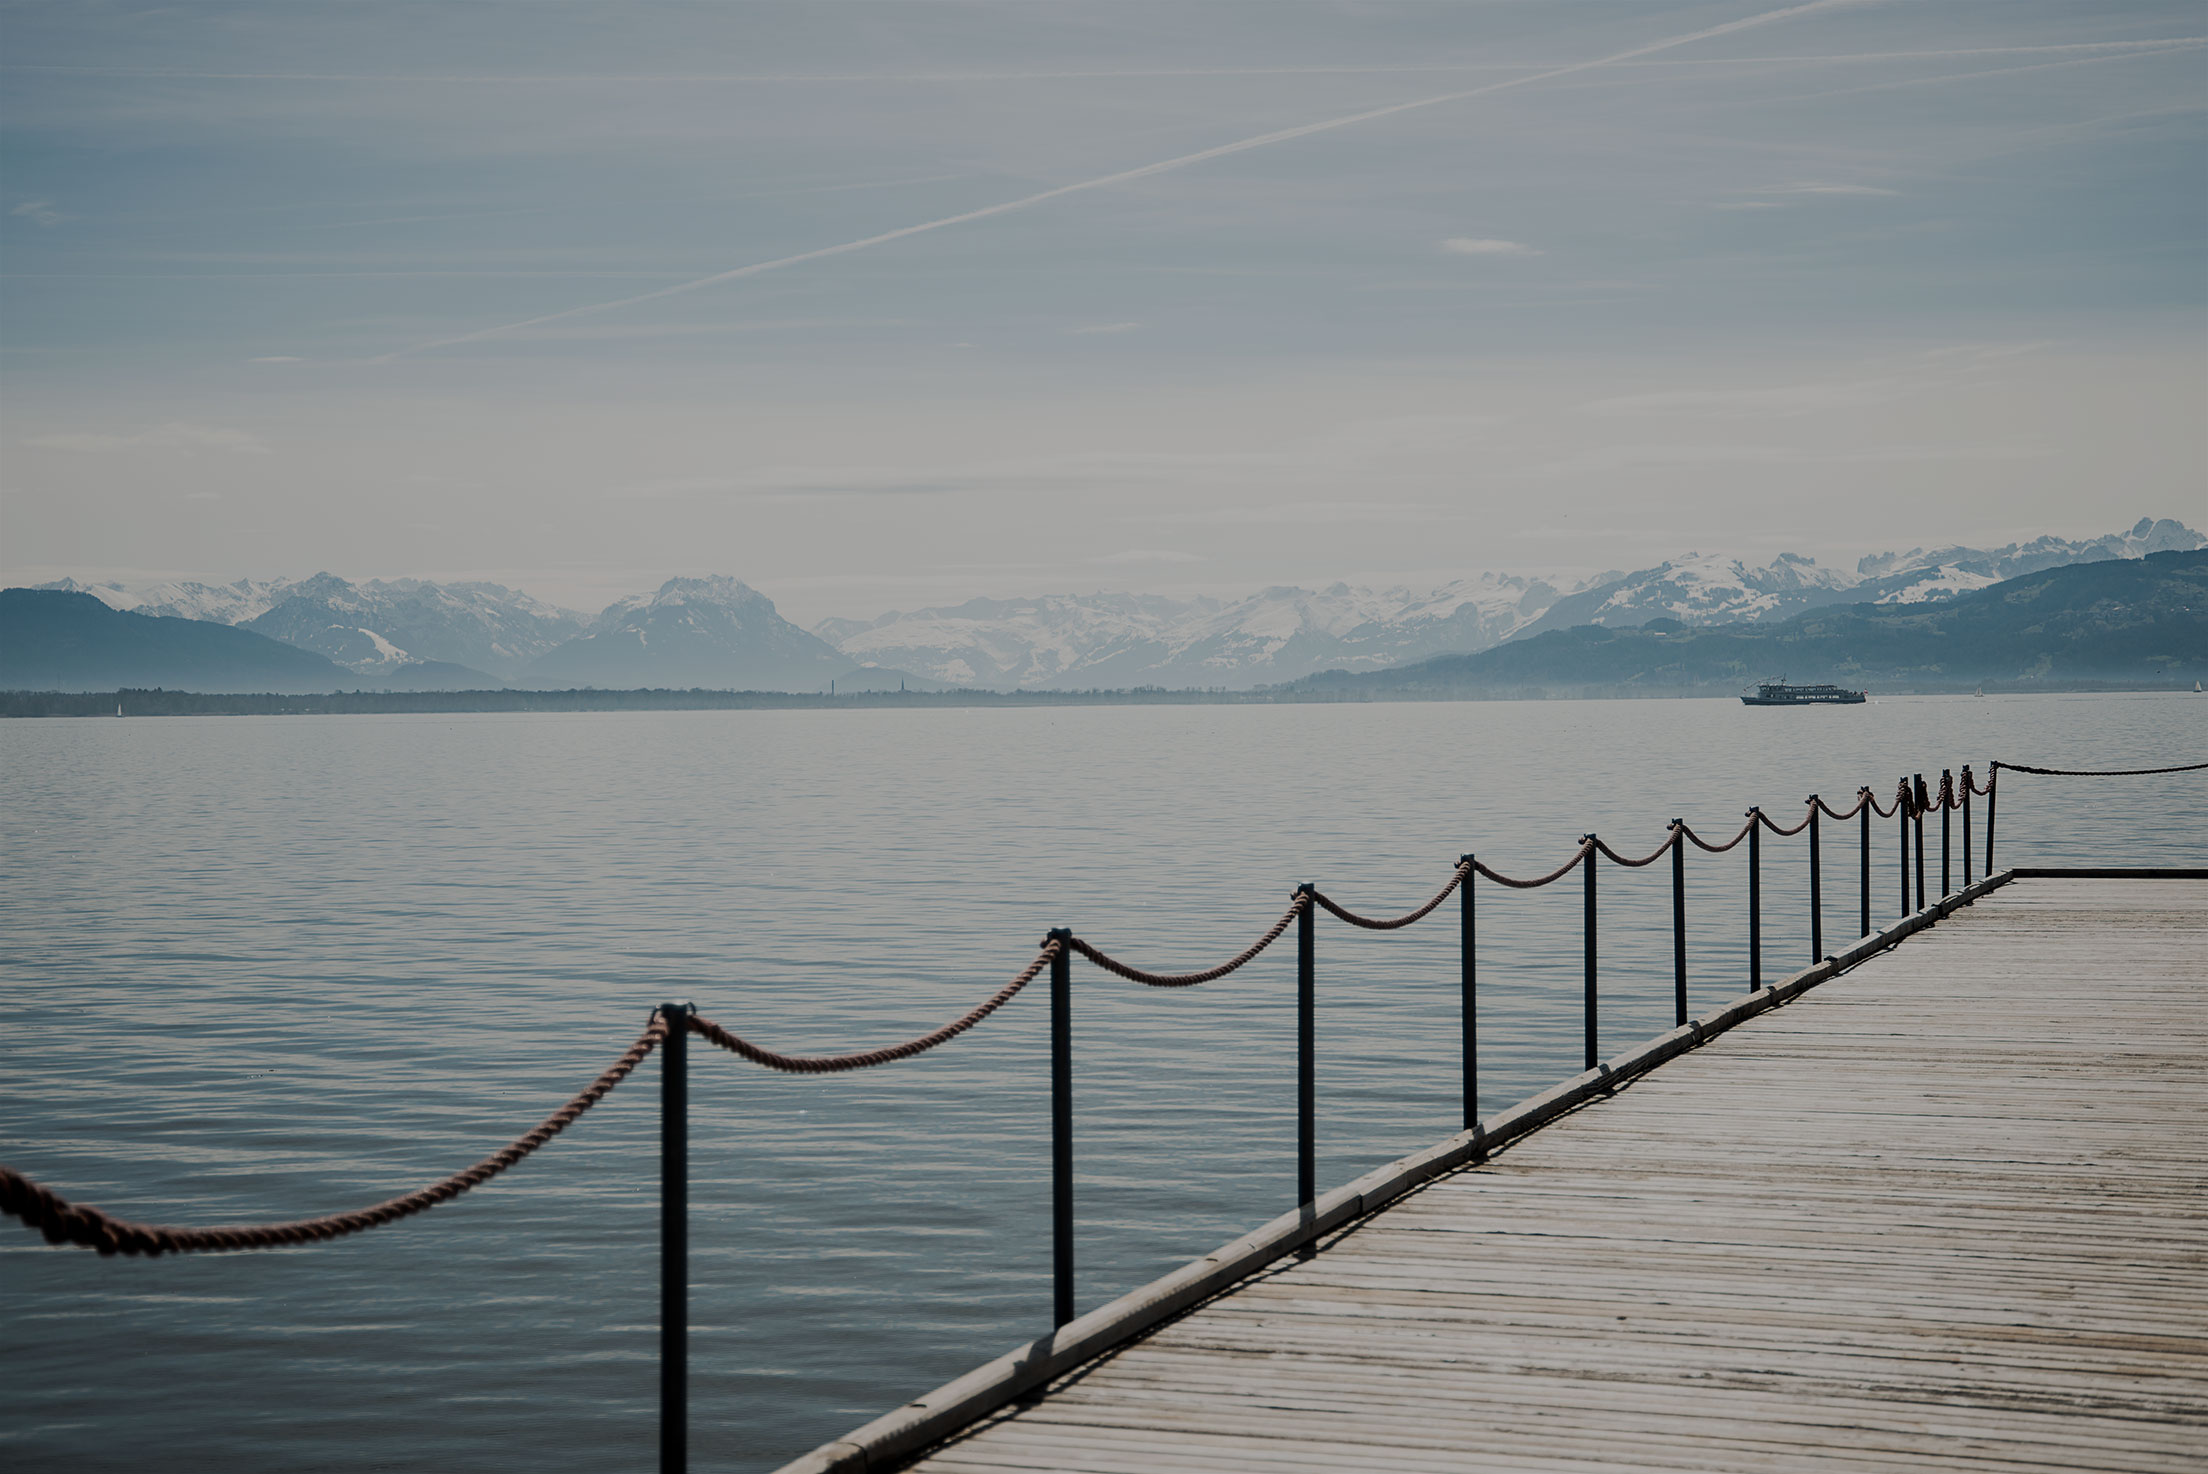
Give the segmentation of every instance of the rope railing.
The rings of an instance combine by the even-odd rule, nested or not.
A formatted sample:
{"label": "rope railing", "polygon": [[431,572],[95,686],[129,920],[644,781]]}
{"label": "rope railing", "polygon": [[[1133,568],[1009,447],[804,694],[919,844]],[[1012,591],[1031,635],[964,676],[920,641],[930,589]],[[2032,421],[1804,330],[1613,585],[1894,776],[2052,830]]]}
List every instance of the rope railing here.
{"label": "rope railing", "polygon": [[714,1022],[691,1012],[686,1018],[688,1030],[723,1049],[770,1069],[787,1073],[808,1074],[837,1073],[895,1062],[926,1052],[973,1028],[1016,996],[1064,951],[1061,942],[1055,938],[1046,941],[1035,958],[996,993],[957,1019],[927,1033],[893,1045],[839,1055],[803,1056],[784,1054],[755,1045]]}
{"label": "rope railing", "polygon": [[1452,873],[1450,880],[1428,901],[1416,909],[1401,916],[1389,919],[1375,919],[1350,911],[1314,888],[1301,893],[1319,906],[1352,926],[1369,930],[1394,930],[1406,927],[1422,919],[1442,904],[1469,876],[1476,862],[1463,859]]}
{"label": "rope railing", "polygon": [[591,1084],[534,1128],[477,1164],[423,1188],[353,1212],[273,1224],[224,1228],[184,1228],[143,1225],[114,1217],[99,1209],[73,1203],[16,1171],[0,1165],[0,1210],[16,1217],[53,1244],[95,1248],[102,1256],[249,1250],[321,1242],[397,1222],[444,1203],[493,1178],[535,1152],[618,1086],[667,1035],[667,1022],[657,1011],[635,1043]]}
{"label": "rope railing", "polygon": [[2161,775],[2208,770],[2208,762],[2154,768],[2113,770],[2076,770],[2041,767],[1996,760],[1990,768],[2044,776],[2087,777],[2117,777]]}
{"label": "rope railing", "polygon": [[1145,971],[1110,956],[1084,940],[1069,934],[1064,939],[1066,945],[1101,969],[1146,986],[1161,988],[1180,988],[1194,986],[1221,979],[1235,972],[1266,950],[1309,907],[1305,894],[1300,891],[1278,920],[1252,944],[1226,962],[1205,970],[1176,974]]}
{"label": "rope railing", "polygon": [[1543,887],[1560,879],[1582,864],[1586,856],[1598,841],[1591,836],[1584,839],[1569,859],[1550,872],[1534,878],[1515,878],[1495,870],[1482,862],[1474,861],[1474,872],[1510,889],[1533,889]]}
{"label": "rope railing", "polygon": [[1592,837],[1591,842],[1598,851],[1613,862],[1624,868],[1641,868],[1646,867],[1673,850],[1681,841],[1685,826],[1675,821],[1667,833],[1666,839],[1647,855],[1638,859],[1627,858],[1598,837]]}
{"label": "rope railing", "polygon": [[678,1003],[663,1004],[628,1050],[573,1099],[495,1154],[436,1183],[357,1211],[281,1223],[224,1228],[183,1228],[137,1224],[68,1198],[0,1164],[0,1208],[51,1243],[91,1248],[104,1255],[147,1255],[274,1248],[327,1241],[413,1217],[488,1181],[537,1151],[620,1084],[655,1048],[662,1051],[662,1467],[681,1468],[686,1370],[687,1075],[682,1041],[691,1034],[761,1067],[799,1075],[840,1073],[891,1064],[932,1050],[972,1030],[1008,1004],[1047,970],[1051,973],[1054,1307],[1059,1326],[1073,1319],[1072,1115],[1069,963],[1075,955],[1123,979],[1156,988],[1186,988],[1221,980],[1248,965],[1297,925],[1300,1202],[1315,1199],[1315,1050],[1314,919],[1321,910],[1362,931],[1396,931],[1422,921],[1455,894],[1461,904],[1464,1109],[1467,1129],[1477,1127],[1475,877],[1508,889],[1533,891],[1581,871],[1584,885],[1585,1060],[1594,1069],[1598,1043],[1597,857],[1636,870],[1671,854],[1675,1020],[1687,1022],[1686,851],[1723,854],[1748,841],[1749,990],[1761,989],[1761,832],[1787,838],[1807,831],[1812,961],[1823,960],[1822,817],[1858,820],[1861,935],[1872,935],[1872,819],[1898,817],[1901,914],[1910,916],[1928,904],[1926,815],[1940,815],[1940,896],[1952,895],[1952,816],[1961,814],[1963,888],[1973,884],[1972,797],[1986,799],[1984,873],[1992,875],[1996,790],[2001,770],[2056,777],[2135,777],[2208,771],[2208,762],[2123,770],[2070,770],[1993,761],[1980,785],[1970,767],[1942,771],[1935,791],[1921,774],[1900,777],[1887,805],[1866,785],[1845,810],[1808,796],[1802,820],[1788,828],[1755,807],[1732,837],[1717,843],[1675,817],[1658,847],[1636,859],[1588,833],[1563,863],[1537,877],[1510,876],[1467,853],[1432,898],[1401,916],[1379,918],[1352,911],[1311,884],[1299,887],[1285,911],[1247,947],[1220,965],[1183,973],[1152,972],[1123,962],[1065,928],[1052,931],[1029,963],[991,995],[952,1021],[899,1043],[844,1054],[796,1055],[765,1048]]}
{"label": "rope railing", "polygon": [[1725,853],[1740,844],[1757,827],[1755,818],[1749,818],[1731,838],[1722,843],[1714,843],[1705,839],[1693,830],[1691,826],[1681,825],[1681,834],[1696,846],[1707,853]]}

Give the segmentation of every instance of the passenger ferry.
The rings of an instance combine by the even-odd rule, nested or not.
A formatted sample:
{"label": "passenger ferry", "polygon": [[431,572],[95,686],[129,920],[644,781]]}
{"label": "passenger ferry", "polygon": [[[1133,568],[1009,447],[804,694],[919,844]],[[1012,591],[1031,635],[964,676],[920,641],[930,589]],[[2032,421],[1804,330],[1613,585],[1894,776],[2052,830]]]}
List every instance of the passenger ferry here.
{"label": "passenger ferry", "polygon": [[1743,693],[1740,698],[1744,704],[1752,706],[1770,706],[1816,704],[1859,704],[1867,701],[1867,693],[1827,684],[1794,686],[1782,680],[1759,684],[1753,694]]}

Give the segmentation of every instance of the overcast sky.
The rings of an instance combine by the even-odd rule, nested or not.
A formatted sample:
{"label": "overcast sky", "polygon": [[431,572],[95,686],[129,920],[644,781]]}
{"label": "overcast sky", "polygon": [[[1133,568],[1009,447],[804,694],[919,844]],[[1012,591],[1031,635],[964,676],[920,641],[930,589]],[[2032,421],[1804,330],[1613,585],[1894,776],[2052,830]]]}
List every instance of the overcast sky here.
{"label": "overcast sky", "polygon": [[361,3],[4,6],[5,179],[0,208],[0,557],[6,577],[487,576],[586,609],[678,573],[734,572],[803,621],[986,595],[1113,589],[1232,592],[1270,583],[1417,579],[1448,570],[1631,568],[1694,549],[1849,561],[1866,550],[2104,532],[2148,514],[2208,522],[2208,28],[2201,3],[1299,3]]}

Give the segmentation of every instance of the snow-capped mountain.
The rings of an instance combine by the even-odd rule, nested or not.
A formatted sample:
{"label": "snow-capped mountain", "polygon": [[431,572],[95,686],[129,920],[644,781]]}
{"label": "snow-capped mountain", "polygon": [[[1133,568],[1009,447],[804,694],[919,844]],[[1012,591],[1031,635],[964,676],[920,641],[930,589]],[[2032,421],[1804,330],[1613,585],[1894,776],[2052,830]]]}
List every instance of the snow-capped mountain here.
{"label": "snow-capped mountain", "polygon": [[[1278,586],[1233,599],[1104,593],[970,600],[960,605],[821,622],[811,634],[781,618],[768,598],[731,577],[671,580],[655,592],[621,600],[592,620],[496,584],[345,580],[332,575],[216,584],[176,582],[137,588],[64,579],[43,588],[92,594],[115,609],[240,625],[316,652],[378,681],[491,675],[532,685],[653,686],[818,690],[839,679],[886,688],[903,681],[1001,688],[1248,687],[1294,680],[1324,669],[1366,670],[1488,648],[1507,640],[1577,624],[1638,625],[1660,616],[1691,624],[1781,619],[1822,605],[1937,600],[2056,566],[2208,547],[2208,538],[2173,520],[2143,519],[2127,531],[2083,541],[2046,537],[1986,550],[1956,546],[1874,554],[1845,570],[1787,553],[1760,567],[1729,556],[1692,554],[1639,571],[1578,580],[1481,573],[1426,587]],[[423,662],[468,670],[421,671]]]}
{"label": "snow-capped mountain", "polygon": [[583,633],[541,656],[522,673],[525,683],[536,687],[689,688],[819,691],[854,663],[826,642],[781,618],[771,600],[732,577],[671,578],[653,594],[632,596],[608,607]]}
{"label": "snow-capped mountain", "polygon": [[1943,598],[2047,567],[2208,546],[2208,539],[2175,521],[2144,519],[2127,532],[2090,540],[2040,539],[1990,550],[1954,547],[1872,555],[1846,570],[1788,552],[1759,568],[1734,557],[1694,554],[1631,574],[1607,573],[1586,581],[1528,579],[1490,573],[1457,579],[1435,588],[1276,587],[1233,601],[1101,593],[1010,600],[978,599],[948,607],[889,613],[872,620],[826,619],[814,630],[853,660],[893,665],[954,684],[999,687],[1252,686],[1290,680],[1323,669],[1368,670],[1446,653],[1479,651],[1511,638],[1582,624],[1637,625],[1662,616],[1690,624],[1779,619],[1828,604],[1907,602]]}
{"label": "snow-capped mountain", "polygon": [[1827,568],[1795,554],[1783,554],[1764,568],[1751,567],[1738,559],[1695,554],[1607,581],[1555,601],[1539,618],[1512,633],[1525,636],[1581,625],[1636,626],[1661,616],[1689,624],[1783,619],[1815,607],[1844,603],[1908,603],[1944,598],[2052,567],[2208,547],[2208,539],[2172,519],[2143,519],[2127,532],[2084,541],[2047,537],[1990,550],[1954,546],[1865,556],[1854,570]]}
{"label": "snow-capped mountain", "polygon": [[487,583],[442,585],[409,579],[355,583],[324,572],[281,589],[281,598],[264,612],[240,623],[246,628],[322,654],[365,675],[381,675],[413,662],[446,662],[505,678],[581,630],[584,618],[514,590]]}
{"label": "snow-capped mountain", "polygon": [[1486,648],[1536,617],[1559,595],[1553,584],[1509,575],[1483,574],[1427,589],[1370,589],[1338,583],[1320,591],[1282,585],[1231,601],[1122,594],[1056,595],[1020,600],[975,599],[956,606],[886,614],[870,621],[830,619],[815,627],[849,659],[900,667],[949,683],[1008,688],[1105,688],[1142,685],[1247,687],[1295,678],[1322,668],[1375,668],[1450,650]]}
{"label": "snow-capped mountain", "polygon": [[186,581],[164,582],[136,589],[112,582],[93,584],[65,578],[39,588],[92,594],[113,608],[161,617],[194,619],[234,625],[245,623],[274,607],[298,581],[282,579],[262,580],[243,578],[225,586]]}
{"label": "snow-capped mountain", "polygon": [[84,584],[68,578],[41,587],[92,594],[113,608],[151,615],[238,625],[322,655],[364,676],[387,677],[409,665],[440,662],[503,678],[582,630],[585,617],[499,585],[479,582],[442,585],[415,579],[349,581],[326,572],[306,579],[239,580],[226,586],[177,581],[133,589],[117,584]]}

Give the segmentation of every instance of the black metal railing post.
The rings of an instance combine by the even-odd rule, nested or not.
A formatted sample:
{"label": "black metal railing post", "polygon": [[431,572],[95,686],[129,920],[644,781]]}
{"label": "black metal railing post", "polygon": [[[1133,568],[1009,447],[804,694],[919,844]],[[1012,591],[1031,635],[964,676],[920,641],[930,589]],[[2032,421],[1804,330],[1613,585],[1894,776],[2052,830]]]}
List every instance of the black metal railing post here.
{"label": "black metal railing post", "polygon": [[1584,881],[1584,1068],[1592,1070],[1598,1062],[1597,925],[1597,861],[1600,853],[1593,843],[1596,836],[1589,834],[1582,837],[1586,845]]}
{"label": "black metal railing post", "polygon": [[1315,920],[1318,907],[1309,899],[1315,887],[1307,882],[1298,889],[1306,899],[1298,917],[1298,1204],[1313,1204],[1316,1196],[1315,1154],[1316,1132],[1315,1107]]}
{"label": "black metal railing post", "polygon": [[1051,962],[1051,1007],[1050,1030],[1053,1254],[1053,1328],[1061,1328],[1075,1318],[1075,1233],[1073,1165],[1073,1119],[1070,996],[1072,930],[1060,927],[1049,932],[1048,938],[1061,943]]}
{"label": "black metal railing post", "polygon": [[1749,970],[1749,992],[1761,991],[1760,854],[1760,841],[1762,826],[1760,807],[1753,807],[1745,812],[1750,824],[1748,851]]}
{"label": "black metal railing post", "polygon": [[1897,796],[1896,809],[1899,839],[1898,865],[1902,916],[1910,915],[1909,848],[1909,803],[1906,780],[1903,780],[1901,794]]}
{"label": "black metal railing post", "polygon": [[1672,822],[1672,893],[1675,1008],[1675,1026],[1684,1026],[1688,1020],[1687,956],[1685,926],[1685,883],[1684,860],[1686,845],[1683,819],[1675,818]]}
{"label": "black metal railing post", "polygon": [[1952,893],[1951,847],[1953,802],[1953,778],[1951,770],[1943,769],[1941,789],[1941,829],[1942,851],[1941,876],[1942,887],[1940,893],[1943,898]]}
{"label": "black metal railing post", "polygon": [[1460,964],[1463,1130],[1473,1130],[1479,1125],[1477,1058],[1476,927],[1474,855],[1467,853],[1459,858],[1466,871],[1460,886]]}
{"label": "black metal railing post", "polygon": [[1922,774],[1914,774],[1913,803],[1915,886],[1915,898],[1918,909],[1922,909],[1927,903],[1925,825],[1925,814],[1929,806],[1929,796]]}
{"label": "black metal railing post", "polygon": [[1870,790],[1859,790],[1860,808],[1860,909],[1861,937],[1869,937],[1872,930],[1872,814]]}
{"label": "black metal railing post", "polygon": [[1972,870],[1973,865],[1971,819],[1972,784],[1973,780],[1971,767],[1966,764],[1962,771],[1961,808],[1963,884],[1966,889],[1973,883]]}
{"label": "black metal railing post", "polygon": [[659,1468],[662,1474],[687,1474],[687,1089],[686,1042],[692,1003],[671,1001],[660,1006],[667,1033],[660,1044],[662,1092],[661,1133],[661,1276]]}
{"label": "black metal railing post", "polygon": [[1999,761],[1994,759],[1988,766],[1988,782],[1986,786],[1987,812],[1984,874],[1990,878],[1994,873],[1994,848],[1996,813]]}
{"label": "black metal railing post", "polygon": [[1812,795],[1807,801],[1809,807],[1808,830],[1810,917],[1812,952],[1811,962],[1815,963],[1823,957],[1822,937],[1821,860],[1820,831],[1820,801],[1818,795]]}

